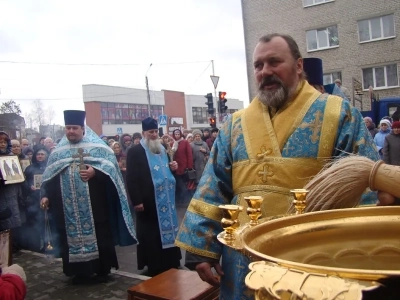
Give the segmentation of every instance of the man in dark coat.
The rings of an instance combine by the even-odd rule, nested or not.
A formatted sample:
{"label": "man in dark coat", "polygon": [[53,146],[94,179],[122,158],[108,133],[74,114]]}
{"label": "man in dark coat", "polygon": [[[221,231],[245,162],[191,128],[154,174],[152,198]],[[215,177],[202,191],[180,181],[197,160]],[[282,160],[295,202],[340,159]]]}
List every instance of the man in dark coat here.
{"label": "man in dark coat", "polygon": [[175,179],[171,172],[178,168],[178,164],[174,161],[169,163],[167,154],[158,137],[158,128],[157,121],[149,117],[142,122],[143,138],[138,146],[132,147],[128,150],[127,163],[127,176],[126,176],[128,191],[136,213],[136,223],[139,243],[137,250],[138,269],[141,270],[146,266],[148,267],[148,275],[154,276],[163,272],[171,268],[178,268],[180,265],[181,253],[179,248],[175,247],[174,243],[176,235],[178,231],[178,220],[175,205]]}
{"label": "man in dark coat", "polygon": [[98,281],[102,282],[106,281],[112,267],[118,269],[118,263],[115,248],[116,243],[122,246],[131,245],[136,242],[136,236],[121,173],[113,151],[89,128],[84,126],[85,111],[64,111],[66,136],[60,141],[59,145],[50,155],[47,167],[42,177],[41,198],[41,205],[44,210],[48,208],[56,229],[52,236],[60,238],[54,243],[63,261],[63,271],[68,276],[75,276],[72,282],[77,283],[87,282],[96,272]]}

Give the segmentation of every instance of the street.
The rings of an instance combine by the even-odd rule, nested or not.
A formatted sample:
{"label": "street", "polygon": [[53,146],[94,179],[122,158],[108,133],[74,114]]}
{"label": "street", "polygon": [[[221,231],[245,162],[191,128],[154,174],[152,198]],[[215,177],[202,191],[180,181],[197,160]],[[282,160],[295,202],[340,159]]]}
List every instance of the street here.
{"label": "street", "polygon": [[[140,274],[145,273],[146,270],[137,271],[136,254],[136,245],[127,247],[116,247],[120,270],[112,270],[109,282],[77,285],[73,285],[70,278],[66,277],[62,271],[62,264],[61,259],[57,259],[52,262],[45,255],[23,250],[13,255],[13,262],[23,267],[27,277],[27,300],[41,300],[45,299],[58,300],[74,300],[93,299],[112,300],[127,299],[127,289],[149,278]],[[181,222],[187,207],[188,206],[178,206],[178,214],[179,222]],[[181,267],[184,263],[184,253],[182,253]]]}

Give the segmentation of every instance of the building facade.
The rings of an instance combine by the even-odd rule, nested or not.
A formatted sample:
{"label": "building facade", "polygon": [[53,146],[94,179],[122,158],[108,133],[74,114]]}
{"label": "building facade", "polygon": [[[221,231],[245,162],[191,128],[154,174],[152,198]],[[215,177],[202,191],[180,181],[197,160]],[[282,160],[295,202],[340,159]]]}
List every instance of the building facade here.
{"label": "building facade", "polygon": [[370,109],[370,86],[380,98],[391,96],[400,96],[399,78],[400,56],[400,0],[377,0],[371,1],[349,0],[242,0],[242,9],[246,51],[247,69],[249,80],[250,99],[256,95],[256,87],[254,83],[252,57],[254,48],[261,36],[270,33],[278,32],[291,35],[297,42],[304,57],[317,57],[323,59],[324,75],[324,84],[331,83],[338,78],[342,80],[342,85],[348,89],[353,104],[360,109],[366,110]]}
{"label": "building facade", "polygon": [[[83,98],[86,114],[86,124],[97,133],[109,136],[119,135],[125,133],[133,134],[135,132],[142,132],[141,121],[149,116],[149,104],[146,90],[112,86],[89,84],[91,85],[83,85]],[[171,133],[175,129],[187,129],[204,128],[209,127],[207,108],[205,95],[186,95],[182,92],[176,91],[163,90],[161,91],[150,91],[150,115],[158,120],[162,116],[167,116],[164,118],[166,125],[160,125],[165,133]],[[229,107],[227,113],[231,113],[243,108],[243,102],[236,99],[228,99],[227,106]],[[222,121],[224,116],[220,116]]]}

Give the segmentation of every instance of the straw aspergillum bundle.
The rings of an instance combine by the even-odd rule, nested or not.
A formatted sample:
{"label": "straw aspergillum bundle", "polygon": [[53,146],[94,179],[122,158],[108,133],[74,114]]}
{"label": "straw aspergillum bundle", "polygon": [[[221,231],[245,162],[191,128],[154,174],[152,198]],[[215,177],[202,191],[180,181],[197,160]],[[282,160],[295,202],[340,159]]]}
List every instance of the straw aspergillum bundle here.
{"label": "straw aspergillum bundle", "polygon": [[[309,190],[306,201],[306,207],[305,212],[356,207],[359,203],[362,195],[368,187],[374,190],[379,190],[387,192],[397,197],[400,197],[400,167],[387,165],[381,161],[375,162],[368,158],[356,155],[350,155],[346,157],[334,160],[326,164],[319,174],[318,174],[306,184],[304,188]],[[288,212],[293,213],[295,208],[291,205]]]}

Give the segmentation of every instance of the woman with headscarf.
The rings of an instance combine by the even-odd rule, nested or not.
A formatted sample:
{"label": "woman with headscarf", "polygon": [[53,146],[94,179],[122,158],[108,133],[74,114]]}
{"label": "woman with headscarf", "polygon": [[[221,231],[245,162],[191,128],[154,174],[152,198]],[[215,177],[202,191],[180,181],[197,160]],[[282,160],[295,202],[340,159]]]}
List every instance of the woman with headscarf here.
{"label": "woman with headscarf", "polygon": [[[24,189],[26,197],[26,222],[23,227],[23,232],[24,238],[21,242],[23,248],[36,252],[40,252],[44,250],[44,215],[43,210],[40,209],[40,180],[39,180],[45,169],[49,155],[48,150],[44,147],[41,148],[37,147],[33,154],[32,160],[32,164],[27,167],[24,173],[26,179],[24,183]],[[36,186],[35,183],[35,175],[36,177]]]}
{"label": "woman with headscarf", "polygon": [[196,129],[193,132],[194,139],[192,143],[190,144],[192,149],[193,155],[194,167],[196,174],[196,178],[195,183],[197,187],[203,172],[209,156],[210,150],[207,144],[207,143],[202,140],[202,133],[200,130]]}
{"label": "woman with headscarf", "polygon": [[382,150],[384,146],[385,137],[391,132],[391,123],[390,121],[386,119],[382,119],[380,122],[380,125],[379,132],[375,134],[374,141],[377,146],[377,149],[381,158],[382,159],[383,159],[383,155]]}
{"label": "woman with headscarf", "polygon": [[185,140],[182,133],[178,128],[173,131],[173,137],[175,141],[173,143],[172,148],[177,149],[174,155],[174,159],[178,164],[178,169],[174,173],[176,181],[176,203],[185,203],[188,197],[187,193],[186,184],[187,179],[186,176],[186,171],[189,169],[193,169],[193,159],[192,150],[190,145],[187,140]]}
{"label": "woman with headscarf", "polygon": [[25,147],[22,151],[23,154],[31,161],[32,161],[33,153],[33,152],[32,148],[28,147]]}
{"label": "woman with headscarf", "polygon": [[[18,229],[22,224],[22,218],[20,209],[20,205],[19,201],[21,197],[21,193],[20,184],[10,184],[6,185],[2,175],[0,179],[0,231],[11,229],[13,235],[18,233]],[[11,141],[7,133],[0,131],[0,156],[8,156],[13,155]]]}
{"label": "woman with headscarf", "polygon": [[187,140],[189,144],[193,142],[193,135],[194,134],[191,133],[187,134],[186,139]]}

